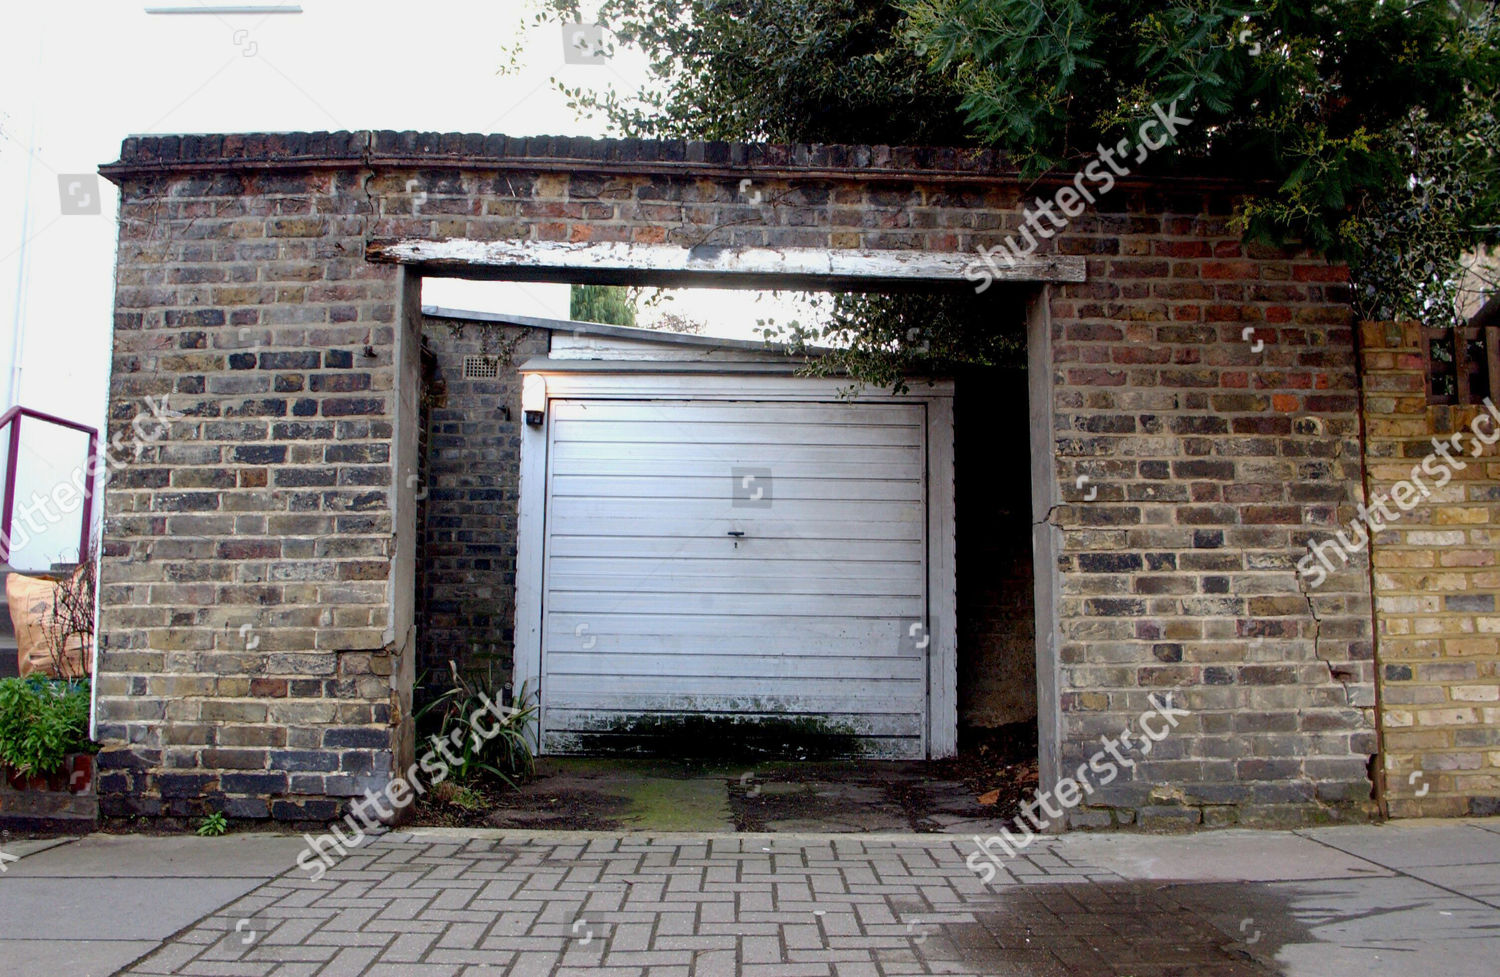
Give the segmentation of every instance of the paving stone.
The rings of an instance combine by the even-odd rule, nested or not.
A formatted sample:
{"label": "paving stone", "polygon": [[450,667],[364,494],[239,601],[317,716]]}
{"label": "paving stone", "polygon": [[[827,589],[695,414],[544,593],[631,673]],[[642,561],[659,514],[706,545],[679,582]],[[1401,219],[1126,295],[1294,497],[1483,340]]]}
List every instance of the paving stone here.
{"label": "paving stone", "polygon": [[[1293,977],[1350,977],[1389,973],[1367,946],[1385,946],[1390,961],[1417,950],[1426,972],[1482,977],[1500,949],[1500,910],[1489,904],[1493,864],[1447,865],[1435,854],[1401,853],[1413,870],[1404,876],[1367,862],[1376,873],[1302,882],[1239,880],[1245,861],[1260,875],[1304,879],[1303,866],[1343,867],[1363,860],[1315,839],[1287,833],[1233,832],[1191,839],[1049,838],[1009,861],[1017,880],[984,886],[963,863],[973,843],[947,838],[779,838],[764,846],[756,839],[621,837],[439,840],[419,833],[373,840],[360,858],[345,858],[316,883],[293,870],[213,912],[127,972],[129,976],[281,977],[400,974],[421,977],[568,977],[579,974],[643,977],[893,977],[917,974],[1146,977],[1270,977],[1287,959],[1304,961]],[[244,917],[268,936],[246,952],[224,939]],[[1379,845],[1366,835],[1342,835],[1342,848]],[[1494,836],[1470,826],[1481,854]],[[1422,848],[1420,832],[1401,838]],[[1459,965],[1443,970],[1444,953]]]}

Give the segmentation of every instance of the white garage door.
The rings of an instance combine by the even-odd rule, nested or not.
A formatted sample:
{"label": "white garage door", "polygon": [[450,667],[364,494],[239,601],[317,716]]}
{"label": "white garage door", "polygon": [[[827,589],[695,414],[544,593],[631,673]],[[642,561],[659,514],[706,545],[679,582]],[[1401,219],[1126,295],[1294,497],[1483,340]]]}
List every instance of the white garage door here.
{"label": "white garage door", "polygon": [[543,750],[560,753],[607,748],[613,736],[622,745],[685,714],[707,714],[775,724],[793,720],[803,729],[859,738],[867,755],[914,757],[925,755],[927,695],[925,408],[919,404],[554,400],[550,406],[541,685]]}

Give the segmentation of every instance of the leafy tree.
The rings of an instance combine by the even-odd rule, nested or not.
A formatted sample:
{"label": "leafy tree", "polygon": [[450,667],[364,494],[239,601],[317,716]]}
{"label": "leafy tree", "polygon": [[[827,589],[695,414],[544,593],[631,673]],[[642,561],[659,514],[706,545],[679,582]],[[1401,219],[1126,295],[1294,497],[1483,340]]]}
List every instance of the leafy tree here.
{"label": "leafy tree", "polygon": [[[590,19],[606,26],[617,43],[643,50],[657,85],[630,95],[561,86],[575,110],[601,115],[622,135],[652,138],[956,145],[975,143],[958,112],[958,89],[929,72],[916,48],[899,35],[904,12],[890,0],[602,0]],[[539,21],[577,22],[585,19],[579,0],[543,0]]]}
{"label": "leafy tree", "polygon": [[[989,145],[1005,150],[1030,174],[1075,166],[1175,100],[1192,122],[1149,166],[1242,178],[1254,190],[1238,218],[1248,236],[1275,241],[1298,240],[1351,264],[1360,312],[1373,317],[1410,315],[1450,320],[1462,256],[1500,237],[1500,145],[1495,104],[1500,85],[1500,20],[1487,0],[840,0],[604,0],[597,15],[618,41],[644,50],[657,85],[636,98],[565,88],[577,109],[602,115],[622,134],[659,137]],[[844,295],[829,322],[850,366],[870,377],[912,367],[940,348],[973,363],[995,351],[949,343],[900,324],[901,300]],[[543,19],[581,20],[578,0],[543,0]],[[800,325],[790,333],[795,347],[813,334]],[[952,335],[981,336],[983,329],[965,328]],[[943,315],[972,315],[953,305]]]}
{"label": "leafy tree", "polygon": [[1418,115],[1393,132],[1397,152],[1407,161],[1411,177],[1382,194],[1366,196],[1353,210],[1342,231],[1353,251],[1357,306],[1365,317],[1378,320],[1408,318],[1444,326],[1500,289],[1495,263],[1465,259],[1495,237],[1497,213],[1494,197],[1500,181],[1500,121],[1493,106],[1471,105],[1455,127],[1437,125]]}
{"label": "leafy tree", "polygon": [[636,320],[636,290],[625,286],[591,285],[571,285],[570,298],[570,319],[575,321],[600,323],[634,327]]}
{"label": "leafy tree", "polygon": [[[604,0],[590,19],[605,25],[617,43],[642,49],[657,85],[633,96],[562,86],[575,110],[603,117],[617,134],[649,138],[974,145],[977,139],[961,118],[958,87],[929,70],[920,52],[899,30],[906,14],[892,0]],[[1016,362],[1022,344],[1014,337],[993,337],[994,304],[963,296],[841,294],[809,298],[807,322],[762,323],[766,337],[804,354],[813,346],[833,347],[827,355],[808,358],[809,370],[825,375],[847,370],[858,382],[885,385],[938,368],[939,361],[983,365],[999,350],[1003,362]],[[585,19],[578,0],[543,0],[541,19],[573,23]]]}
{"label": "leafy tree", "polygon": [[766,341],[784,343],[791,353],[807,357],[807,373],[819,376],[849,375],[855,382],[848,394],[865,384],[906,392],[911,378],[935,376],[954,366],[1025,365],[1024,335],[995,329],[995,297],[967,292],[811,295],[805,298],[813,324],[761,322]]}
{"label": "leafy tree", "polygon": [[1239,0],[900,0],[909,15],[904,29],[934,67],[961,89],[964,116],[983,142],[1004,147],[1032,172],[1073,165],[1153,115],[1153,106],[1177,102],[1194,121],[1179,133],[1173,164],[1275,186],[1250,196],[1239,219],[1250,236],[1275,241],[1298,240],[1351,263],[1366,314],[1412,314],[1450,307],[1462,255],[1496,236],[1500,183],[1493,179],[1500,146],[1495,127],[1495,103],[1500,84],[1500,25],[1492,2],[1420,0],[1330,0],[1321,3]]}

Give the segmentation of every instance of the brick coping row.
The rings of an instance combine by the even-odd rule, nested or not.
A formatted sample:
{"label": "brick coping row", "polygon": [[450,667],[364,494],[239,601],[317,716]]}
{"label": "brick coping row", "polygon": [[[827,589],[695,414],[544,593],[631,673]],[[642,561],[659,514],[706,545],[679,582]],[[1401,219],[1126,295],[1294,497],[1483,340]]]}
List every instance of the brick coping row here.
{"label": "brick coping row", "polygon": [[[791,144],[398,131],[363,130],[355,131],[130,136],[122,142],[120,160],[100,166],[99,172],[114,182],[168,173],[295,169],[361,166],[422,166],[445,169],[515,169],[653,175],[676,173],[694,176],[738,175],[889,182],[1012,184],[1024,177],[1002,152],[979,148],[820,144]],[[1123,177],[1116,182],[1128,186],[1189,190],[1247,190],[1251,185],[1237,179],[1183,172]],[[1024,180],[1041,186],[1070,182],[1073,172],[1059,171]]]}

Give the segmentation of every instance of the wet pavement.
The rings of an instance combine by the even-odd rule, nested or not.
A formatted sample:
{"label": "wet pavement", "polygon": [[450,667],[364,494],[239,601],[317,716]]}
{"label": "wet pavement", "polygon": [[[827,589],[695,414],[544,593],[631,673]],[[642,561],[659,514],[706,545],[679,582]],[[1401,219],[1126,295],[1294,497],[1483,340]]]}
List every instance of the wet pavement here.
{"label": "wet pavement", "polygon": [[1160,977],[1285,974],[1289,977],[1377,977],[1412,974],[1493,977],[1500,954],[1500,819],[1323,828],[1290,832],[1222,831],[1189,835],[1085,834],[1039,839],[1010,858],[1000,854],[988,884],[973,870],[973,840],[946,834],[812,834],[563,832],[426,829],[388,833],[336,859],[318,878],[295,865],[304,839],[256,834],[220,838],[94,836],[61,844],[6,848],[20,857],[0,879],[0,967],[8,974],[155,975],[553,977],[565,975],[847,977],[923,974]]}

